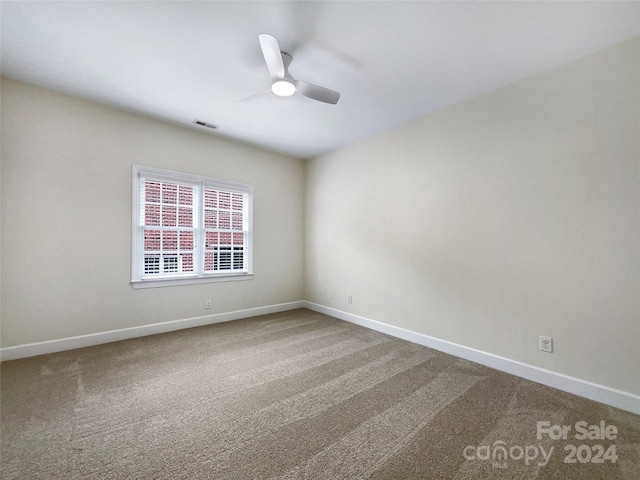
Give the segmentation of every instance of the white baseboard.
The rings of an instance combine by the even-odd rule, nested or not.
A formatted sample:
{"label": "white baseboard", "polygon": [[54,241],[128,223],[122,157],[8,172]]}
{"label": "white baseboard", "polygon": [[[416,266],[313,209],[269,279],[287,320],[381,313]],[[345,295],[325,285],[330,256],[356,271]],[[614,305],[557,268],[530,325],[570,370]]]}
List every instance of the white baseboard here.
{"label": "white baseboard", "polygon": [[261,315],[280,312],[300,308],[304,308],[305,304],[303,301],[292,302],[241,310],[221,313],[172,321],[78,336],[16,346],[0,348],[0,361],[12,360],[102,344],[189,328],[224,322]]}
{"label": "white baseboard", "polygon": [[640,396],[634,394],[523,363],[412,331],[373,320],[329,307],[305,301],[292,302],[178,320],[41,342],[0,348],[0,361],[10,360],[52,353],[189,328],[224,322],[301,308],[307,308],[355,324],[468,360],[570,393],[628,411],[640,415]]}
{"label": "white baseboard", "polygon": [[352,323],[443,352],[548,386],[640,415],[640,396],[635,394],[623,391],[516,361],[412,331],[390,325],[329,307],[309,302],[303,302],[306,308]]}

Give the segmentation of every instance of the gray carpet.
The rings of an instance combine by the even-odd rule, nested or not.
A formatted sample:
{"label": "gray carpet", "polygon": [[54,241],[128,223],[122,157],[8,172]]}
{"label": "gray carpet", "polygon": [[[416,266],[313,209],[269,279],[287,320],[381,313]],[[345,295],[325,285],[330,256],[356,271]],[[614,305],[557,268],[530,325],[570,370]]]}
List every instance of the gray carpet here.
{"label": "gray carpet", "polygon": [[[310,311],[298,310],[4,363],[1,368],[1,473],[3,479],[353,479],[640,479],[640,417]],[[580,420],[590,425],[613,425],[618,431],[615,439],[577,441],[574,426]],[[568,440],[536,437],[538,420],[572,427]]]}

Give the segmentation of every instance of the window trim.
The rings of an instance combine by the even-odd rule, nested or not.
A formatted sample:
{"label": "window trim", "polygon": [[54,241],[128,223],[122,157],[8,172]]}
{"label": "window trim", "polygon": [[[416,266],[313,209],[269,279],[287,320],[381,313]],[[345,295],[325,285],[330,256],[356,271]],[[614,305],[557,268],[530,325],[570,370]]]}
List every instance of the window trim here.
{"label": "window trim", "polygon": [[[235,281],[251,280],[253,276],[253,186],[204,176],[138,165],[134,164],[132,168],[132,193],[131,280],[131,284],[134,289]],[[198,208],[202,211],[204,199],[203,191],[204,187],[245,194],[247,195],[247,204],[246,208],[247,220],[249,226],[245,246],[246,271],[240,272],[229,271],[213,273],[202,273],[202,269],[198,268],[193,274],[179,274],[173,277],[147,278],[142,278],[142,266],[141,257],[144,250],[140,224],[141,214],[140,179],[141,174],[155,180],[170,182],[180,182],[194,185],[201,189],[198,196]],[[202,235],[204,231],[203,212],[198,212],[199,224],[196,230],[196,247],[202,254],[199,261],[204,261],[204,252]]]}

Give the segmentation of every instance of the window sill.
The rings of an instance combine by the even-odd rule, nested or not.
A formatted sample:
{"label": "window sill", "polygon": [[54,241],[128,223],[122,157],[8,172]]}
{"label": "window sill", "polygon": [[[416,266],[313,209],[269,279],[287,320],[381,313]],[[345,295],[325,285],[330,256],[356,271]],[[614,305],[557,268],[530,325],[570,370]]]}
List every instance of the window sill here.
{"label": "window sill", "polygon": [[170,279],[151,279],[131,281],[132,289],[156,288],[161,287],[180,286],[197,284],[252,280],[253,276],[253,273],[243,273],[241,274],[237,274],[219,275],[207,277],[176,278]]}

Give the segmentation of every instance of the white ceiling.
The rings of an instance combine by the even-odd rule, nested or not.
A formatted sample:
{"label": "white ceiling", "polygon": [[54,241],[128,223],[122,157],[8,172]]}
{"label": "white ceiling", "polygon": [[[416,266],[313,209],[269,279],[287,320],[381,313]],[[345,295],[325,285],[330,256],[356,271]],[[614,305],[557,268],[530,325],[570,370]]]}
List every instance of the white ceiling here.
{"label": "white ceiling", "polygon": [[[326,2],[216,2],[1,2],[1,67],[3,76],[195,128],[195,118],[221,126],[213,133],[302,158],[309,158],[389,128],[640,35],[640,2]],[[293,56],[290,72],[296,78],[342,92],[338,105],[323,104],[301,96],[279,98],[269,93],[247,102],[238,101],[271,86],[258,41],[259,33],[268,33],[278,38],[281,48]]]}

